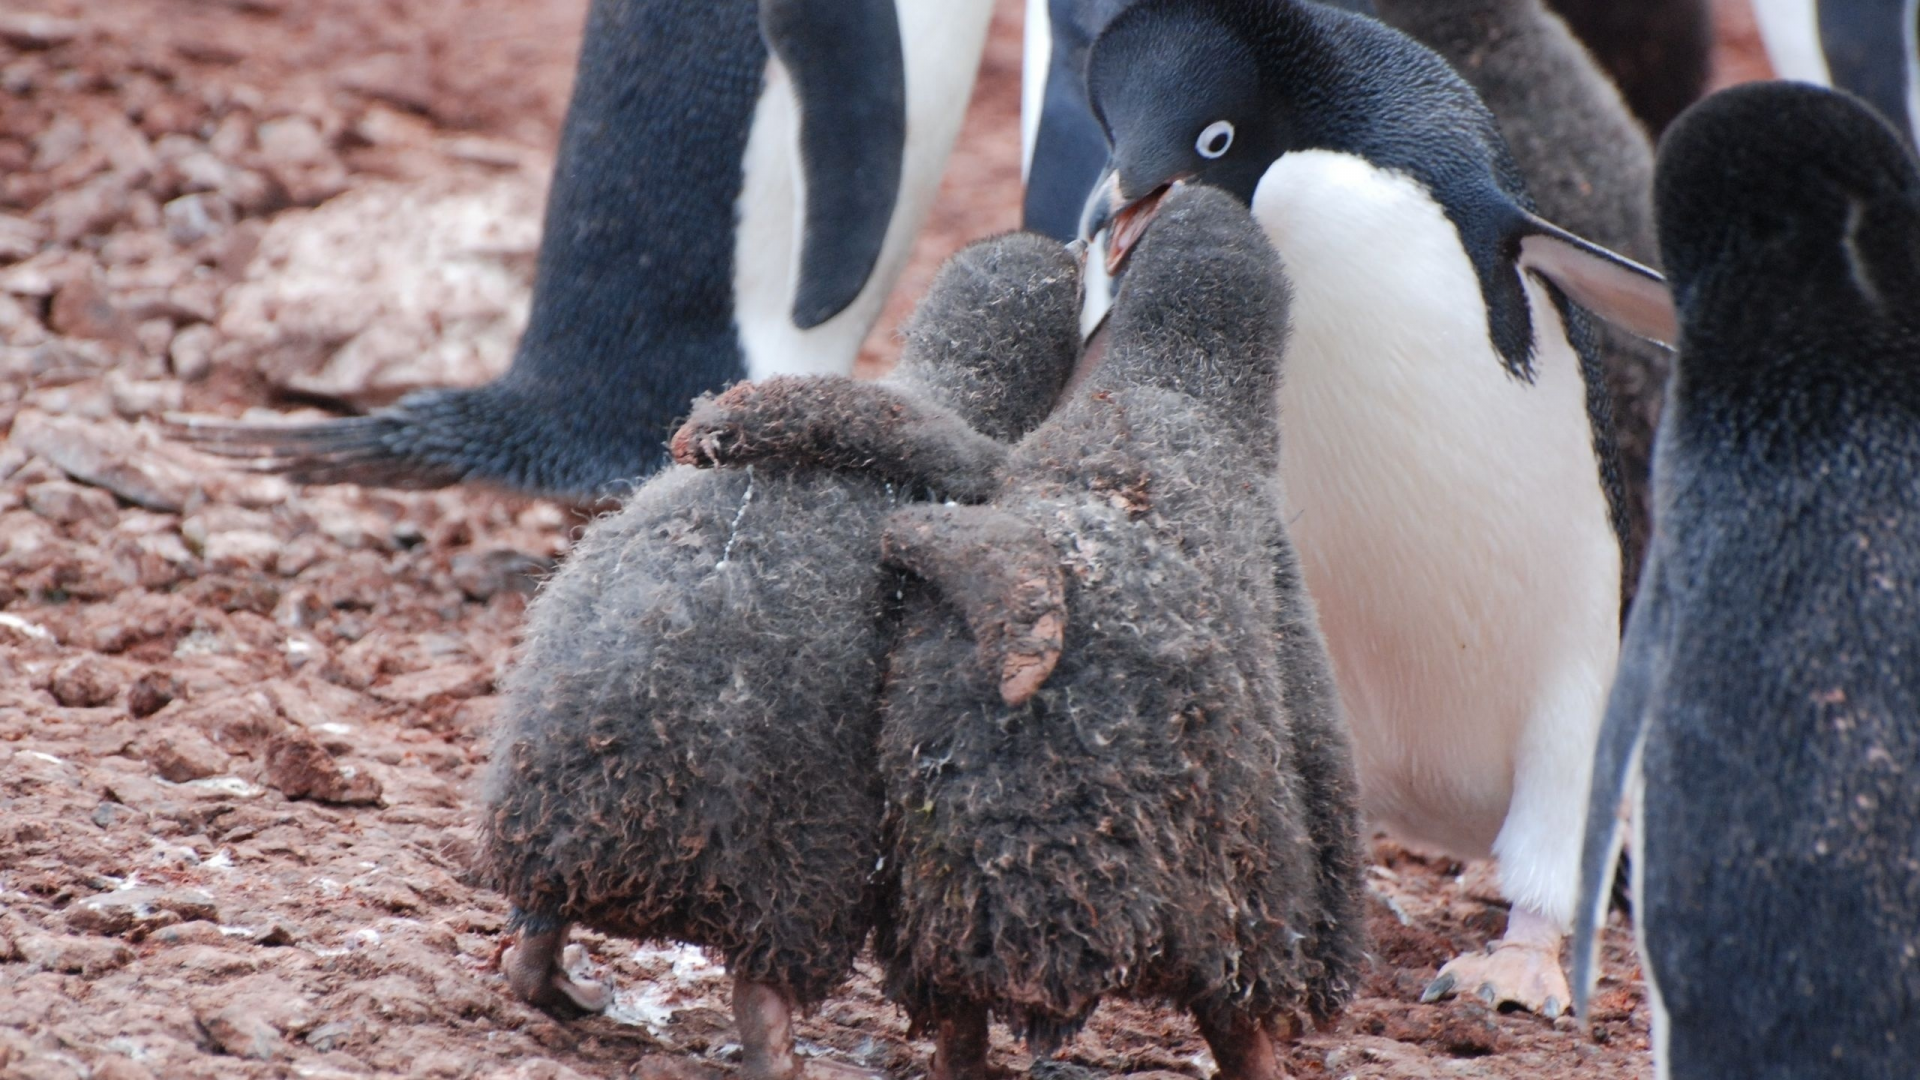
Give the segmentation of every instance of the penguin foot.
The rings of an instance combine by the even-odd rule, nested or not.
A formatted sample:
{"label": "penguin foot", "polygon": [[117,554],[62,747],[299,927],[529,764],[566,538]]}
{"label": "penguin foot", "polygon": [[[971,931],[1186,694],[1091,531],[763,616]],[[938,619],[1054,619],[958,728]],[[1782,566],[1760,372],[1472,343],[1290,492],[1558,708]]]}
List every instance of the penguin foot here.
{"label": "penguin foot", "polygon": [[500,963],[515,997],[545,1011],[563,1017],[604,1012],[611,1002],[611,995],[606,987],[596,982],[572,979],[564,967],[564,955],[567,926],[563,923],[557,928],[537,933],[522,932],[519,943],[504,950]]}
{"label": "penguin foot", "polygon": [[1200,1030],[1208,1045],[1218,1067],[1216,1080],[1279,1080],[1286,1075],[1279,1064],[1273,1041],[1268,1029],[1257,1022],[1242,1019],[1225,1025],[1210,1023],[1204,1018],[1196,1016]]}
{"label": "penguin foot", "polygon": [[1432,1003],[1466,992],[1493,1008],[1518,1007],[1551,1019],[1563,1014],[1572,998],[1571,988],[1560,959],[1557,939],[1551,946],[1535,941],[1505,939],[1490,944],[1484,952],[1459,956],[1447,963],[1421,994],[1421,1003]]}
{"label": "penguin foot", "polygon": [[988,1010],[983,1006],[969,1003],[944,1010],[935,1024],[935,1052],[929,1080],[986,1080],[989,1043],[988,1034]]}

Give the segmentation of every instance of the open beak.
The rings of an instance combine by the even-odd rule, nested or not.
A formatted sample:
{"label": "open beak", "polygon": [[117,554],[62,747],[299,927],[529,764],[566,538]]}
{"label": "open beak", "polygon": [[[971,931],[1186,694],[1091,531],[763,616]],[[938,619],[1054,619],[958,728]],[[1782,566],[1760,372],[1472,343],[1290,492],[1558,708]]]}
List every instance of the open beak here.
{"label": "open beak", "polygon": [[1118,275],[1131,251],[1144,235],[1164,198],[1184,181],[1177,179],[1154,189],[1141,198],[1123,203],[1117,171],[1109,171],[1090,197],[1082,219],[1082,237],[1092,238],[1104,229],[1109,231],[1106,247],[1106,270],[1109,275]]}

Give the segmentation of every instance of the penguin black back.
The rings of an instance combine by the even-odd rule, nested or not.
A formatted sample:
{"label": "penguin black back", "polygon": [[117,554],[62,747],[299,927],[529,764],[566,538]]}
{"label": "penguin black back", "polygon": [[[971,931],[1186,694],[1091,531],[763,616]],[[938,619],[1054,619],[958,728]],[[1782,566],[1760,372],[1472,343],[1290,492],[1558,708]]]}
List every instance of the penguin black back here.
{"label": "penguin black back", "polygon": [[1853,98],[1808,86],[1777,82],[1737,88],[1702,103],[1675,123],[1662,147],[1656,188],[1662,247],[1682,318],[1680,349],[1655,459],[1656,533],[1600,743],[1585,849],[1578,988],[1591,985],[1592,942],[1617,848],[1615,808],[1638,763],[1635,913],[1655,1008],[1655,1044],[1663,1075],[1689,1080],[1731,1076],[1890,1080],[1912,1076],[1920,1057],[1919,869],[1915,826],[1920,816],[1920,652],[1913,643],[1920,593],[1920,173],[1893,131]]}

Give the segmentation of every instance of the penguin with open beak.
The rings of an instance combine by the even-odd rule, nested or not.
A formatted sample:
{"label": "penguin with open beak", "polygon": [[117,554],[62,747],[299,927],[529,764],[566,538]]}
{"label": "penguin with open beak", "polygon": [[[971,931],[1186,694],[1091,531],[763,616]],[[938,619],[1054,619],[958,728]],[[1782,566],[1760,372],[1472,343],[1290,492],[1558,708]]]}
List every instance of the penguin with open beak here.
{"label": "penguin with open beak", "polygon": [[1171,185],[1189,179],[1225,188],[1249,204],[1294,280],[1293,347],[1279,401],[1289,439],[1280,470],[1289,520],[1351,722],[1365,809],[1401,836],[1466,857],[1496,856],[1512,916],[1501,941],[1443,967],[1426,997],[1462,992],[1555,1015],[1571,1001],[1559,949],[1573,912],[1587,783],[1600,715],[1619,649],[1624,518],[1604,390],[1585,307],[1656,341],[1673,339],[1673,305],[1660,276],[1541,220],[1487,109],[1443,58],[1373,19],[1298,0],[1138,0],[1108,23],[1088,54],[1088,97],[1112,146],[1109,172],[1085,209],[1084,232],[1107,237],[1098,265],[1117,273]]}
{"label": "penguin with open beak", "polygon": [[585,499],[619,493],[667,462],[667,438],[697,396],[747,378],[848,372],[910,253],[961,125],[991,16],[992,0],[593,0],[554,171],[528,323],[508,372],[481,387],[419,391],[374,414],[293,426],[190,422],[178,434],[202,448],[302,482],[352,482],[409,488],[476,482],[538,494]]}

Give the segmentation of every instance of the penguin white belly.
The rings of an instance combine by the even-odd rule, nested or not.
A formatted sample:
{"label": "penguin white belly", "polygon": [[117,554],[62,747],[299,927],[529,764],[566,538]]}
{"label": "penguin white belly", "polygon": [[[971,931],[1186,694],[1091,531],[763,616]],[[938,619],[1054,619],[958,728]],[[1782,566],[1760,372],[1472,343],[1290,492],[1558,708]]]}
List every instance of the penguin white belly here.
{"label": "penguin white belly", "polygon": [[1779,78],[1830,86],[1832,82],[1830,70],[1822,47],[1817,0],[1754,0],[1753,11],[1769,60]]}
{"label": "penguin white belly", "polygon": [[1544,288],[1529,279],[1528,295],[1538,339],[1532,386],[1508,374],[1490,341],[1483,297],[1456,230],[1420,184],[1347,155],[1316,151],[1285,154],[1265,174],[1251,205],[1281,254],[1294,289],[1292,331],[1281,396],[1282,468],[1291,531],[1317,606],[1353,731],[1364,800],[1369,812],[1400,833],[1468,857],[1501,854],[1509,898],[1563,921],[1570,916],[1594,741],[1618,651],[1620,554],[1600,481],[1578,361]]}
{"label": "penguin white belly", "polygon": [[797,329],[791,317],[803,228],[804,182],[799,163],[799,112],[790,78],[778,60],[771,57],[747,144],[735,239],[735,317],[750,380],[778,374],[847,374],[903,267],[933,201],[968,104],[992,12],[992,0],[897,0],[906,82],[906,137],[899,191],[880,256],[858,297],[836,316],[809,330]]}

